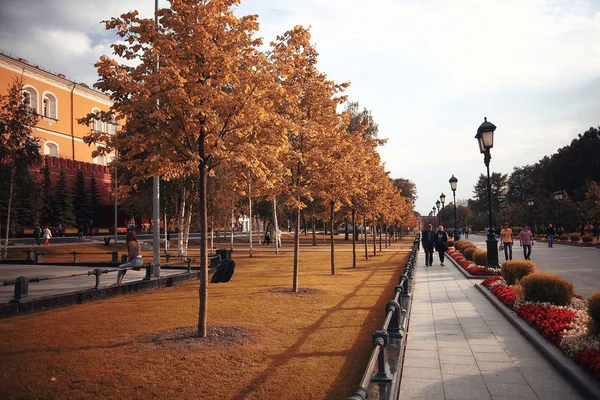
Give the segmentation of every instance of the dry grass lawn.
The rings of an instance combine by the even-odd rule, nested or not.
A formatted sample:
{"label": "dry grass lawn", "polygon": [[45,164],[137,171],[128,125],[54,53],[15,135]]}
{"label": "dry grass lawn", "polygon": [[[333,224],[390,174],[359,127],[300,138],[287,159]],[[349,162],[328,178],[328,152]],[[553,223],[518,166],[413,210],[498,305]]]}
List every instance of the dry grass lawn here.
{"label": "dry grass lawn", "polygon": [[298,294],[291,294],[293,253],[255,253],[251,259],[246,252],[235,251],[236,271],[230,283],[209,285],[209,339],[193,338],[198,317],[198,281],[188,282],[179,286],[132,294],[36,314],[0,320],[0,398],[63,399],[69,398],[160,399],[342,399],[350,394],[360,380],[371,350],[371,332],[381,326],[386,303],[392,298],[393,289],[402,271],[411,241],[394,243],[390,248],[365,262],[360,252],[358,268],[352,270],[350,245],[338,245],[336,255],[337,275],[330,275],[329,254],[323,244],[315,251],[303,248],[300,259],[300,287],[305,290]]}

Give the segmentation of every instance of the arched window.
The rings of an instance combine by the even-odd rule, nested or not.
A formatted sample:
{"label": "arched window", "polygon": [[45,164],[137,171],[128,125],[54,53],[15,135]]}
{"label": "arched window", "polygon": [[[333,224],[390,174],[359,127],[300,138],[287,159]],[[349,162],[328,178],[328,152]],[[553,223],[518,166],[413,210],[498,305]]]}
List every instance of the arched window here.
{"label": "arched window", "polygon": [[94,160],[93,160],[95,164],[99,165],[106,166],[106,158],[104,156],[100,155],[96,157],[95,156]]}
{"label": "arched window", "polygon": [[115,135],[116,133],[117,128],[118,124],[116,120],[116,119],[113,118],[110,122],[107,123],[108,130],[107,134],[108,133],[112,135]]}
{"label": "arched window", "polygon": [[42,98],[42,115],[47,118],[58,119],[58,114],[57,110],[58,106],[56,97],[52,93],[44,92]]}
{"label": "arched window", "polygon": [[[103,125],[104,125],[102,121],[100,119],[96,119],[92,121],[91,126],[90,128],[95,131],[102,132],[104,132]],[[95,108],[93,110],[92,108],[92,113],[97,114],[95,115],[100,115],[101,111],[99,109]]]}
{"label": "arched window", "polygon": [[29,107],[33,112],[38,113],[38,95],[37,91],[34,87],[30,86],[24,86],[23,91],[23,99]]}
{"label": "arched window", "polygon": [[44,145],[44,154],[47,155],[54,157],[59,157],[59,148],[57,144],[56,143],[47,141]]}

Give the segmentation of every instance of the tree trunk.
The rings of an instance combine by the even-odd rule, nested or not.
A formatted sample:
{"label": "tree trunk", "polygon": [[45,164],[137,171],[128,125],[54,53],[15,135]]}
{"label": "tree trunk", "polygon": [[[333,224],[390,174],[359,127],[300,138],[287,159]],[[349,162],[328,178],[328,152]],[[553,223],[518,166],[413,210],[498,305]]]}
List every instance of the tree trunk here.
{"label": "tree trunk", "polygon": [[184,240],[184,253],[187,258],[188,253],[189,235],[191,227],[192,214],[193,208],[193,202],[191,197],[188,202],[188,209],[186,213],[185,226],[184,235],[185,233]]}
{"label": "tree trunk", "polygon": [[234,224],[235,220],[234,213],[234,209],[232,209],[231,226],[230,245],[230,250],[233,251],[233,247],[234,237],[233,233],[234,231]]}
{"label": "tree trunk", "polygon": [[279,238],[278,240],[279,234],[278,235],[279,230],[277,214],[277,201],[275,197],[273,200],[273,214],[274,226],[275,232],[274,230],[275,236],[275,241],[276,247],[275,245],[276,254],[279,254]]}
{"label": "tree trunk", "polygon": [[6,233],[4,245],[4,251],[2,254],[2,259],[7,259],[8,251],[8,246],[10,227],[10,220],[12,204],[13,191],[14,187],[14,179],[16,168],[13,166],[11,173],[9,189],[9,193],[7,213]]}
{"label": "tree trunk", "polygon": [[210,231],[210,249],[209,254],[212,255],[213,255],[214,245],[214,217],[211,216]]}
{"label": "tree trunk", "polygon": [[353,268],[356,268],[356,238],[355,211],[353,208],[352,213],[352,242],[353,262]]}
{"label": "tree trunk", "polygon": [[181,191],[180,208],[179,212],[178,223],[179,229],[177,242],[178,244],[178,259],[181,260],[184,258],[183,247],[183,242],[184,222],[186,207],[186,190],[185,185],[182,185]]}
{"label": "tree trunk", "polygon": [[[300,217],[301,211],[299,207],[297,209],[295,225],[296,225],[296,233],[294,239],[294,265],[293,288],[293,292],[296,293],[298,292],[299,264],[299,239],[300,221]],[[298,199],[298,203],[300,203],[300,199]]]}
{"label": "tree trunk", "polygon": [[201,236],[200,241],[200,271],[201,269],[200,278],[199,295],[200,299],[199,308],[198,331],[198,336],[203,337],[207,337],[207,310],[208,270],[207,247],[207,236],[208,232],[207,228],[207,181],[208,167],[206,162],[205,145],[206,135],[204,125],[200,127],[199,147],[199,156],[200,160],[199,169],[200,223],[200,232]]}
{"label": "tree trunk", "polygon": [[252,234],[252,204],[251,189],[251,185],[249,181],[248,186],[248,190],[249,212],[249,228],[248,232],[249,244],[249,254],[251,258],[253,255],[253,250],[252,243],[253,239]]}
{"label": "tree trunk", "polygon": [[365,259],[368,260],[368,248],[366,228],[366,220],[367,219],[363,218],[363,227],[364,241],[365,255]]}
{"label": "tree trunk", "polygon": [[334,249],[335,251],[334,238],[334,207],[335,203],[332,201],[330,205],[330,219],[331,223],[330,225],[331,251],[331,274],[335,276],[335,256]]}
{"label": "tree trunk", "polygon": [[313,214],[311,219],[312,225],[312,244],[313,246],[317,246],[316,227],[316,221],[314,213]]}
{"label": "tree trunk", "polygon": [[376,250],[377,252],[376,247],[377,238],[376,234],[377,234],[376,230],[375,221],[373,223],[373,252],[374,250],[373,256],[375,256],[377,255]]}
{"label": "tree trunk", "polygon": [[347,216],[344,218],[345,228],[345,235],[344,240],[347,241],[349,240],[348,222],[348,217]]}
{"label": "tree trunk", "polygon": [[379,250],[381,253],[382,249],[382,242],[383,230],[383,226],[381,223],[379,226]]}

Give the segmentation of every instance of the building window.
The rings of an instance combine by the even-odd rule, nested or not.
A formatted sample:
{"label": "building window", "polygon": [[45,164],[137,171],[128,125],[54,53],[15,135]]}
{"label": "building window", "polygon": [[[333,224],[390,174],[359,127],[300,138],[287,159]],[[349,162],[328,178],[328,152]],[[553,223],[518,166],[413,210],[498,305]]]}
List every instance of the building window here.
{"label": "building window", "polygon": [[[101,121],[98,116],[98,118],[92,121],[91,124],[90,128],[94,131],[100,132],[104,132],[103,125],[103,121]],[[96,115],[100,116],[101,111],[100,110],[95,108],[96,109],[92,109],[92,113],[96,114]]]}
{"label": "building window", "polygon": [[44,154],[47,155],[54,157],[59,157],[59,148],[57,144],[53,142],[46,142],[44,145]]}
{"label": "building window", "polygon": [[107,123],[108,132],[107,133],[111,135],[116,135],[117,128],[118,124],[116,120],[113,118],[114,119]]}
{"label": "building window", "polygon": [[45,92],[42,97],[42,116],[48,118],[58,120],[57,105],[57,100],[55,96],[51,93]]}
{"label": "building window", "polygon": [[23,100],[28,106],[32,112],[38,113],[38,94],[36,90],[36,89],[31,86],[24,86],[23,91]]}
{"label": "building window", "polygon": [[105,166],[106,166],[106,158],[104,156],[100,155],[94,158],[94,163],[98,165]]}

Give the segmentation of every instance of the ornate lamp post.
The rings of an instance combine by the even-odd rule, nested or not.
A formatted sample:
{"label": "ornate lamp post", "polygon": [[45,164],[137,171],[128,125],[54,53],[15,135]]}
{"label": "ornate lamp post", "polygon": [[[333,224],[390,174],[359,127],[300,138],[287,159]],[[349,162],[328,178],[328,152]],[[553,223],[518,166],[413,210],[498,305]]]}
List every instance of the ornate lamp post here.
{"label": "ornate lamp post", "polygon": [[[439,200],[437,200],[435,204],[436,204],[438,216],[438,220],[439,220],[440,210],[440,204],[441,204]],[[443,226],[443,223],[442,224]]]}
{"label": "ornate lamp post", "polygon": [[442,206],[442,210],[444,211],[442,215],[442,225],[445,226],[445,211],[446,213],[444,206],[446,198],[445,194],[443,192],[440,196],[440,198]]}
{"label": "ornate lamp post", "polygon": [[555,191],[553,194],[554,198],[558,203],[558,224],[557,229],[560,229],[561,227],[561,205],[563,198],[563,191]]}
{"label": "ornate lamp post", "polygon": [[[528,201],[527,199],[527,204],[528,208],[532,208],[534,205],[534,201],[533,199],[529,199]],[[534,231],[534,235],[536,233],[535,224],[535,217],[534,220],[534,224],[532,226],[532,231]]]}
{"label": "ornate lamp post", "polygon": [[454,240],[456,241],[460,240],[460,237],[457,230],[457,226],[456,205],[456,198],[455,194],[458,180],[453,174],[449,181],[450,185],[451,185],[451,189],[453,192],[453,197],[454,219]]}
{"label": "ornate lamp post", "polygon": [[492,207],[491,182],[490,178],[489,165],[491,158],[490,150],[493,146],[493,138],[496,127],[495,125],[487,121],[486,117],[478,129],[475,137],[478,141],[479,148],[481,153],[484,154],[484,160],[487,170],[488,209],[489,219],[489,228],[486,243],[487,243],[488,267],[498,268],[498,243],[494,231],[493,222]]}
{"label": "ornate lamp post", "polygon": [[434,207],[436,206],[432,207],[433,218],[433,222],[434,226],[437,226],[438,225],[436,219],[436,207]]}

